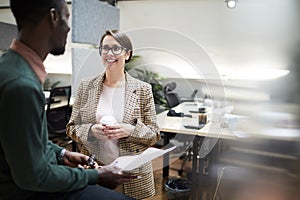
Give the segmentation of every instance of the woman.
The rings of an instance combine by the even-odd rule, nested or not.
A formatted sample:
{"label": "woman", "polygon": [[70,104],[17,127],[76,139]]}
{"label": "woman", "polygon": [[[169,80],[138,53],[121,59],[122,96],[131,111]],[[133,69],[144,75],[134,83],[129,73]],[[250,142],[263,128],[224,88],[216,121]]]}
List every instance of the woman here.
{"label": "woman", "polygon": [[[99,51],[105,68],[105,72],[95,77],[81,81],[73,107],[72,115],[67,126],[67,134],[75,141],[83,144],[83,148],[81,151],[87,150],[86,154],[95,154],[96,158],[100,165],[106,165],[110,163],[119,156],[139,154],[149,147],[155,144],[160,138],[157,122],[153,96],[150,84],[138,80],[130,76],[124,69],[125,63],[130,61],[132,54],[132,44],[129,38],[123,33],[114,30],[108,31],[101,37]],[[134,198],[139,199],[147,198],[153,196],[155,192],[153,172],[151,163],[148,163],[137,169],[133,170],[133,173],[141,177],[123,185],[123,193]],[[117,124],[111,125],[104,125],[100,123],[104,116],[111,116],[116,119]]]}

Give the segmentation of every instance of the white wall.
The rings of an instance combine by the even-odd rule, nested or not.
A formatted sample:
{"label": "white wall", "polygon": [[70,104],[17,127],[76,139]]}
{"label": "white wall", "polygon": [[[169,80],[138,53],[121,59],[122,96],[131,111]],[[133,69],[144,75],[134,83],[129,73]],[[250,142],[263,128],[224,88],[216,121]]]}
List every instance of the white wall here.
{"label": "white wall", "polygon": [[[291,62],[292,49],[300,40],[300,28],[299,24],[300,16],[300,0],[240,0],[235,9],[228,9],[223,0],[140,0],[138,1],[118,1],[117,6],[120,10],[120,29],[129,32],[147,27],[153,27],[171,32],[180,36],[188,41],[189,45],[185,42],[179,42],[173,37],[169,37],[171,41],[162,41],[156,40],[155,43],[171,43],[171,48],[182,49],[185,55],[172,54],[178,56],[175,58],[165,54],[161,57],[155,54],[151,57],[144,53],[148,59],[147,62],[155,63],[156,66],[166,66],[156,68],[163,76],[172,80],[180,80],[173,74],[178,75],[182,78],[192,65],[187,58],[193,58],[199,63],[203,62],[203,57],[196,53],[190,45],[192,43],[203,50],[211,60],[223,80],[232,80],[231,75],[238,79],[249,74],[249,70],[255,71],[254,78],[272,73],[263,72],[263,69],[288,69]],[[55,58],[50,55],[47,59],[45,63],[48,72],[64,74],[68,77],[72,75],[71,57],[71,34],[69,34],[66,54]],[[153,38],[160,38],[153,35],[141,34],[142,38],[132,38],[134,41],[134,46],[143,47],[143,42],[148,41],[150,45]],[[9,9],[0,9],[0,21],[15,24],[14,20]],[[177,86],[182,89],[179,93],[183,96],[187,96],[193,91],[182,86]],[[174,72],[176,63],[183,71]],[[189,79],[188,82],[194,84],[198,87],[198,81]],[[175,52],[169,49],[160,49],[171,54]],[[242,83],[249,86],[248,82],[237,81],[240,87]],[[223,84],[232,86],[232,85],[228,81]],[[256,83],[252,83],[256,87],[260,86]],[[69,5],[70,10],[73,8]]]}
{"label": "white wall", "polygon": [[[138,28],[151,27],[157,27],[177,31],[193,40],[203,48],[212,59],[220,73],[226,75],[234,73],[242,69],[267,68],[286,69],[289,65],[289,54],[294,44],[300,41],[300,28],[299,24],[300,16],[299,8],[300,2],[296,0],[240,0],[235,9],[228,9],[225,4],[224,0],[147,0],[141,1],[118,1],[117,6],[120,10],[120,28],[127,31]],[[58,73],[62,73],[71,74],[71,68],[70,47],[68,44],[66,55],[56,58],[49,57],[46,62],[47,67],[50,73],[57,70]],[[0,21],[14,24],[15,22],[9,9],[0,9]],[[8,0],[1,0],[0,5],[8,6]],[[57,67],[57,62],[61,65]],[[185,44],[177,44],[183,46]],[[48,67],[48,59],[50,63]]]}
{"label": "white wall", "polygon": [[15,21],[11,12],[10,9],[1,9],[0,12],[0,21],[12,24],[15,24]]}
{"label": "white wall", "polygon": [[[117,6],[120,8],[121,20],[120,25],[122,31],[129,31],[137,28],[154,27],[176,31],[188,37],[204,48],[215,64],[221,74],[227,75],[242,69],[264,68],[281,69],[287,68],[290,60],[289,56],[289,52],[295,43],[300,41],[300,9],[298,0],[240,0],[235,9],[230,9],[226,7],[224,0],[154,0],[146,1],[120,1]],[[178,45],[183,46],[186,44],[179,44]]]}
{"label": "white wall", "polygon": [[[213,91],[217,87],[223,87],[226,98],[238,99],[242,101],[262,101],[266,103],[270,102],[271,92],[260,86],[268,80],[276,91],[277,78],[288,73],[293,62],[291,58],[295,49],[300,43],[300,0],[239,0],[236,9],[227,8],[224,0],[145,0],[143,1],[119,1],[117,5],[120,10],[120,29],[129,33],[144,30],[144,34],[134,35],[142,38],[132,38],[134,45],[140,48],[135,52],[140,53],[145,41],[149,41],[144,49],[151,48],[150,43],[160,44],[173,43],[170,49],[156,49],[156,54],[151,56],[141,53],[153,63],[161,68],[153,67],[153,69],[167,78],[166,82],[175,80],[178,84],[176,91],[182,96],[189,96],[195,87]],[[200,81],[189,76],[185,79],[184,73],[196,66],[203,74],[202,67],[207,67],[207,64],[200,64],[210,59],[217,71],[221,80],[218,84],[214,83],[215,76],[204,80],[214,84],[208,87]],[[182,54],[176,54],[178,58],[185,58],[185,64],[167,56],[160,56],[158,51],[173,52],[173,48],[177,50],[183,49]],[[169,35],[160,39],[156,34],[146,34],[150,27],[167,31]],[[186,37],[186,41],[176,40],[175,34]],[[201,49],[208,55],[196,53],[194,47]],[[174,77],[174,73],[178,68],[185,71],[179,73]],[[295,84],[288,84],[281,87],[290,87]],[[191,65],[195,60],[197,65]],[[249,108],[254,104],[250,102]]]}

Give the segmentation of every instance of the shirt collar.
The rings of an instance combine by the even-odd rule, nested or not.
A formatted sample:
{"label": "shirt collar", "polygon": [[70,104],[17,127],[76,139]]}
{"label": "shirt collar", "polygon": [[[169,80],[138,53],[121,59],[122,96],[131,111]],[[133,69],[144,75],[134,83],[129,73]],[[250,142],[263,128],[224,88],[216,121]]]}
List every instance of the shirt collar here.
{"label": "shirt collar", "polygon": [[9,47],[13,50],[19,53],[29,64],[38,77],[41,83],[43,84],[46,78],[47,74],[42,59],[30,48],[23,43],[15,39],[14,39]]}

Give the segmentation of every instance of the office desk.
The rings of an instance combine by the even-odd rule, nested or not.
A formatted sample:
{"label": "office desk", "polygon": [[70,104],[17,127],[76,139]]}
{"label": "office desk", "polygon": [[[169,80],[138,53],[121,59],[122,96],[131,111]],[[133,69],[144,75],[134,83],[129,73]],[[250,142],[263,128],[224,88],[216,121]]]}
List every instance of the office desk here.
{"label": "office desk", "polygon": [[[252,147],[251,143],[256,141],[266,141],[262,144],[269,144],[268,141],[269,141],[277,145],[282,141],[283,145],[298,145],[300,140],[300,129],[298,128],[277,127],[277,126],[271,127],[259,125],[255,119],[247,119],[236,129],[239,131],[232,132],[225,128],[223,130],[220,125],[221,124],[209,122],[206,126],[199,130],[187,129],[183,126],[190,118],[174,117],[167,117],[167,111],[166,111],[157,115],[159,125],[161,133],[165,133],[164,145],[167,145],[170,141],[170,135],[176,133],[176,134],[193,136],[193,149],[192,178],[192,199],[201,199],[201,190],[205,185],[202,180],[211,180],[211,177],[216,177],[215,170],[208,169],[208,175],[203,174],[205,158],[214,157],[216,148],[209,149],[208,152],[203,151],[207,141],[216,139],[227,139],[227,143],[234,139],[233,143],[238,143],[242,142],[241,145],[249,143],[251,147],[246,150],[244,146],[240,146],[241,149],[255,153],[259,156],[263,155],[272,161],[271,165],[275,159],[279,158],[288,160],[286,162],[298,162],[297,158],[284,150],[280,151],[272,151],[276,148],[269,149],[264,146],[260,149],[252,149]],[[163,162],[163,176],[168,178],[168,173],[169,155],[165,155]],[[257,163],[260,164],[255,166],[256,162],[253,163],[252,157],[249,157],[249,161],[250,167],[262,166],[263,168],[267,166],[265,163]],[[184,112],[186,115],[188,110],[196,110],[196,108],[191,107],[184,111],[180,106],[173,109],[177,112]],[[241,164],[246,165],[244,156]],[[215,164],[209,162],[210,167]],[[277,165],[281,167],[281,162]],[[275,169],[272,164],[272,169]],[[197,158],[198,155],[201,159]],[[293,166],[290,168],[294,169]]]}
{"label": "office desk", "polygon": [[[179,117],[168,117],[167,114],[168,110],[157,115],[159,125],[161,133],[164,133],[164,146],[168,145],[170,141],[170,134],[185,134],[190,136],[194,136],[193,141],[193,150],[192,179],[192,199],[201,199],[201,186],[203,186],[204,174],[203,175],[204,165],[204,160],[209,156],[213,154],[214,148],[213,149],[214,143],[211,149],[208,148],[208,152],[202,147],[204,142],[210,142],[209,139],[215,139],[215,141],[218,139],[237,139],[237,136],[230,131],[226,129],[222,128],[220,123],[214,123],[210,122],[203,127],[202,129],[198,130],[192,129],[188,129],[184,127],[185,120],[189,121],[195,119],[191,119]],[[168,177],[169,173],[169,154],[165,154],[163,161],[163,176],[164,178]],[[181,110],[180,106],[175,108],[178,112]]]}
{"label": "office desk", "polygon": [[[221,139],[236,139],[238,138],[233,132],[221,127],[221,123],[216,123],[208,122],[204,127],[199,130],[192,129],[188,129],[184,127],[185,121],[190,121],[196,119],[191,119],[184,117],[171,117],[167,116],[167,110],[157,115],[158,124],[160,129],[160,132],[165,134],[164,141],[164,145],[170,144],[169,143],[169,139],[170,134],[180,134],[196,136],[194,138],[194,142],[196,142],[200,139],[208,138]],[[168,172],[166,169],[169,168],[165,165],[163,166],[166,166],[164,171],[164,177],[168,177]],[[174,109],[178,110],[181,110],[180,105]],[[197,144],[194,148],[195,151],[197,146]]]}

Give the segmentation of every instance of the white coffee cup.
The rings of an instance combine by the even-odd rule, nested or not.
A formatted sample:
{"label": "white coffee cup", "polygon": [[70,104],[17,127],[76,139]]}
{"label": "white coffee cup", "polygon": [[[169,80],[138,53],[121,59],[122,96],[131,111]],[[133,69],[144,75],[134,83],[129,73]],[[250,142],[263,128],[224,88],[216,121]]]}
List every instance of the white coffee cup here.
{"label": "white coffee cup", "polygon": [[116,119],[112,116],[103,116],[100,121],[101,124],[104,125],[115,125],[116,123]]}

